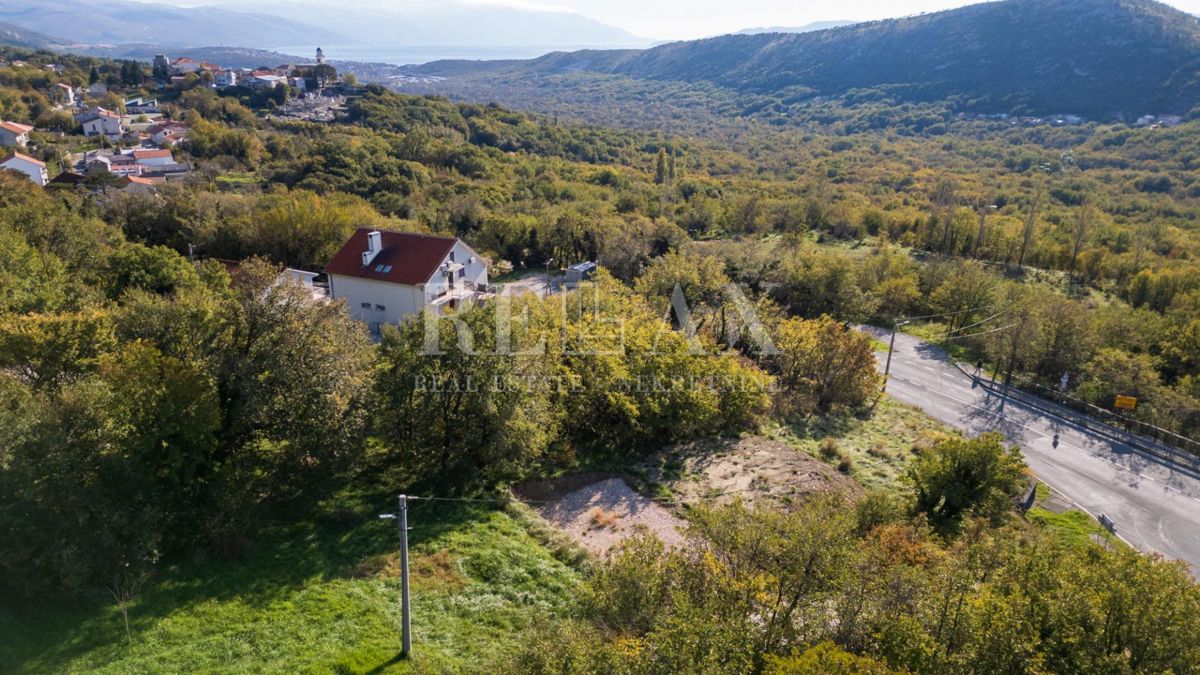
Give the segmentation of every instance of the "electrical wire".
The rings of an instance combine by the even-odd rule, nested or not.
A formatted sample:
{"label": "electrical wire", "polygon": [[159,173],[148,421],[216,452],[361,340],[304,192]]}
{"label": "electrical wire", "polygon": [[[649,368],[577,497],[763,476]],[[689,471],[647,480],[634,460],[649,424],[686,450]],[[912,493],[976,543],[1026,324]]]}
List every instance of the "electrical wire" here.
{"label": "electrical wire", "polygon": [[991,309],[992,305],[979,306],[950,312],[911,317],[903,317],[903,321],[911,321],[950,316],[987,309]]}
{"label": "electrical wire", "polygon": [[[474,503],[507,504],[515,501],[527,504],[556,504],[561,503],[563,499],[529,499],[517,497],[456,497],[434,496],[406,496],[411,501]],[[619,498],[587,501],[583,506],[594,505],[617,505],[626,504],[632,501],[647,501],[665,505],[680,505],[689,503],[685,500],[647,497],[636,495],[626,498]],[[763,490],[752,488],[740,488],[705,494],[702,499],[706,500],[731,495],[752,493],[763,494]]]}

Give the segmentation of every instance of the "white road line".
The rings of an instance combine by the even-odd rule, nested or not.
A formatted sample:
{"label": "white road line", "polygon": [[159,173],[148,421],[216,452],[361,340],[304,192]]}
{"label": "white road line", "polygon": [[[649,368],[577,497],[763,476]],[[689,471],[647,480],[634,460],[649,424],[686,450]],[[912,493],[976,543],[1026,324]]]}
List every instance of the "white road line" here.
{"label": "white road line", "polygon": [[[1090,452],[1085,449],[1060,440],[1059,447],[1066,447],[1107,463],[1119,469],[1126,474],[1158,483],[1156,479],[1129,468],[1113,459],[1094,453]],[[936,395],[985,412],[996,414],[986,407],[954,397],[942,391],[936,390],[903,378],[894,374],[892,377],[916,388],[922,389]],[[1019,421],[1003,418],[1005,422],[1017,425],[1044,438],[1051,438],[1052,434],[1040,430]],[[1061,419],[1085,437],[1089,438],[1089,431],[1063,418],[1057,418]],[[1165,485],[1166,489],[1182,496],[1191,496],[1181,490],[1169,485]],[[1058,417],[1050,413],[1033,412],[1032,415],[1044,415],[1048,417]]]}
{"label": "white road line", "polygon": [[[1072,505],[1088,515],[1094,520],[1099,522],[1098,516],[1077,502],[1064,492],[1050,484],[1043,476],[1038,476],[1038,480],[1044,484],[1051,490],[1056,492],[1064,498],[1071,502]],[[1137,550],[1144,550],[1149,549],[1148,552],[1155,553],[1159,552],[1155,548],[1146,544],[1142,546],[1136,546],[1113,529],[1110,533],[1132,549]]]}

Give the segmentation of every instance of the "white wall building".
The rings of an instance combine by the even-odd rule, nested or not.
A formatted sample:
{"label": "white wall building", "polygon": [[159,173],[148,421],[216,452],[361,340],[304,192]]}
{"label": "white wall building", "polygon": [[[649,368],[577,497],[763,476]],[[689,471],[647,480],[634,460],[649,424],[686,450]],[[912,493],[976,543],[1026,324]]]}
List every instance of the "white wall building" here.
{"label": "white wall building", "polygon": [[49,181],[47,169],[45,163],[33,158],[14,151],[0,160],[0,168],[17,171],[26,175],[35,183],[40,186],[45,186]]}
{"label": "white wall building", "polygon": [[119,139],[123,134],[122,118],[119,114],[106,110],[100,109],[93,115],[88,115],[80,122],[85,136],[91,137],[104,135],[111,140]]}
{"label": "white wall building", "polygon": [[418,234],[371,230],[360,227],[324,270],[329,278],[330,297],[346,301],[351,316],[368,324],[375,336],[383,324],[395,324],[428,308],[437,313],[475,300],[488,284],[488,261],[459,239]]}
{"label": "white wall building", "polygon": [[8,147],[24,147],[29,142],[29,133],[34,130],[34,127],[13,122],[4,121],[0,121],[0,145]]}
{"label": "white wall building", "polygon": [[136,163],[141,166],[146,167],[167,166],[175,164],[172,153],[169,149],[135,149],[131,153]]}

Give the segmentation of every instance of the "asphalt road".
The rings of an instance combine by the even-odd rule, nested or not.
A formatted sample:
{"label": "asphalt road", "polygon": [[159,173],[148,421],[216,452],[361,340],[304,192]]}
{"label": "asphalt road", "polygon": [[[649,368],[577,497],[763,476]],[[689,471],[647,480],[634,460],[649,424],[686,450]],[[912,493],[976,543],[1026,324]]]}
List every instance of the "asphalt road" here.
{"label": "asphalt road", "polygon": [[[1194,575],[1200,578],[1200,476],[1172,467],[1133,448],[1074,425],[1071,421],[1027,407],[1019,402],[990,393],[953,365],[942,350],[911,336],[897,334],[887,391],[895,399],[918,406],[935,418],[973,436],[988,431],[1001,431],[1008,441],[1020,447],[1029,466],[1043,482],[1093,516],[1106,515],[1114,521],[1116,534],[1139,549],[1188,562]],[[881,339],[887,341],[888,332],[867,327]],[[886,351],[878,355],[878,367],[882,373]]]}

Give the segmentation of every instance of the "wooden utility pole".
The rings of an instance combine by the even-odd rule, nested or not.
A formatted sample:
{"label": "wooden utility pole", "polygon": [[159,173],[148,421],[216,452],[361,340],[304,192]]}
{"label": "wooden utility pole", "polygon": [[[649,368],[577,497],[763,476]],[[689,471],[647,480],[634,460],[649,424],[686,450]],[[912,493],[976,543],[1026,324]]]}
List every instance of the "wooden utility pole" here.
{"label": "wooden utility pole", "polygon": [[906,323],[905,321],[894,321],[889,343],[888,353],[885,364],[885,371],[883,375],[883,383],[881,391],[886,391],[891,362],[894,350],[895,339],[898,328]]}

